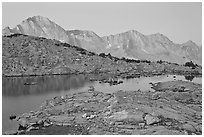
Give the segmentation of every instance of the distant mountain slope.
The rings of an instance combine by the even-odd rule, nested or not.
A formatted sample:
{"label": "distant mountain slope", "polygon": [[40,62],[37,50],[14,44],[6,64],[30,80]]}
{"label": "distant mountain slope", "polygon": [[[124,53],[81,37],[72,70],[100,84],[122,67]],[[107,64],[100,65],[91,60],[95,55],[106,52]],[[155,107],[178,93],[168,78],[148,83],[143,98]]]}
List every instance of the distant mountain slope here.
{"label": "distant mountain slope", "polygon": [[15,28],[11,29],[7,26],[3,31],[2,35],[9,35],[18,33],[22,34],[59,40],[59,41],[69,43],[67,44],[73,45],[98,53],[104,52],[106,53],[110,53],[115,56],[120,58],[124,57],[136,59],[149,60],[153,61],[162,60],[183,64],[186,62],[191,60],[196,63],[200,65],[202,64],[202,48],[197,46],[194,42],[190,41],[182,44],[175,44],[165,36],[159,33],[154,34],[150,35],[143,35],[142,33],[132,30],[119,34],[101,37],[92,31],[82,30],[65,30],[61,27],[47,18],[40,16],[33,16],[23,21],[18,25]]}
{"label": "distant mountain slope", "polygon": [[106,45],[106,41],[105,41],[95,33],[93,31],[81,30],[69,30],[68,32],[67,30],[67,34],[69,39],[69,44],[74,45],[76,45],[85,49],[91,51],[98,53],[99,53],[103,50]]}
{"label": "distant mountain slope", "polygon": [[102,38],[106,41],[107,41],[108,45],[106,48],[106,52],[111,54],[117,57],[122,57],[122,56],[130,58],[143,59],[152,60],[150,61],[164,60],[169,62],[173,62],[181,64],[183,64],[188,61],[192,60],[194,62],[198,64],[202,64],[202,48],[197,46],[196,44],[192,42],[188,42],[183,44],[176,44],[174,43],[165,36],[164,35],[159,33],[150,35],[144,35],[134,30],[131,30],[126,32],[114,35],[106,36]]}

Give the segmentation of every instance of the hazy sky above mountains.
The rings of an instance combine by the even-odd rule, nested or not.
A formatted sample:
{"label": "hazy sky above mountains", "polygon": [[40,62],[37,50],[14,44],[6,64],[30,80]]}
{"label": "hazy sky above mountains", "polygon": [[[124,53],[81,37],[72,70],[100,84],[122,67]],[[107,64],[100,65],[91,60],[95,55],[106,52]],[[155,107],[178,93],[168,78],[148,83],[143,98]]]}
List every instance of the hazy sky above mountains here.
{"label": "hazy sky above mountains", "polygon": [[40,15],[48,18],[67,30],[75,29],[88,30],[92,30],[100,36],[115,34],[123,32],[134,29],[146,35],[147,35],[159,32],[167,36],[171,40],[176,43],[183,43],[189,40],[193,40],[196,44],[201,45],[202,43],[202,2],[198,3],[3,3],[2,8],[2,28],[8,26],[12,28],[21,23],[21,22],[29,17]]}

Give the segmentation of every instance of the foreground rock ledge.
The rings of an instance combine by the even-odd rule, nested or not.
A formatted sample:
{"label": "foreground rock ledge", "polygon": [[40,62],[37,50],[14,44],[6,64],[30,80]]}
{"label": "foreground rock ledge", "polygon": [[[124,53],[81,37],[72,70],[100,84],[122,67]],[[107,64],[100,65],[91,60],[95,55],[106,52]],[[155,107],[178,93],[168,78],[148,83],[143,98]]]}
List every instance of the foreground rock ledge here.
{"label": "foreground rock ledge", "polygon": [[190,82],[178,81],[172,81],[170,82],[159,83],[153,84],[154,92],[146,91],[120,91],[110,94],[96,91],[92,88],[89,90],[84,92],[69,94],[65,96],[58,96],[44,102],[38,111],[23,114],[23,115],[18,118],[19,128],[15,134],[72,134],[105,135],[103,134],[110,135],[120,134],[129,135],[133,134],[140,135],[182,135],[193,134],[202,135],[202,85]]}

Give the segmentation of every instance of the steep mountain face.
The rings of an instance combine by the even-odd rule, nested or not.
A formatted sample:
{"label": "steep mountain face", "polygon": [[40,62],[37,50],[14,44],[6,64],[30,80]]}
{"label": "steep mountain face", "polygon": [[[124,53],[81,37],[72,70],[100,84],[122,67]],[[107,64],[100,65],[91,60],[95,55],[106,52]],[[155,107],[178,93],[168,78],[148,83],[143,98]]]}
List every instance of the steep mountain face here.
{"label": "steep mountain face", "polygon": [[[15,33],[14,30],[10,29],[10,27],[6,26],[8,27],[5,27],[2,31],[2,35],[5,36],[11,35]],[[16,33],[17,33],[17,32],[16,31]]]}
{"label": "steep mountain face", "polygon": [[144,35],[139,32],[132,30],[119,34],[101,37],[92,31],[82,30],[70,30],[66,31],[61,27],[47,18],[40,16],[35,16],[29,18],[25,20],[20,24],[15,27],[16,28],[11,29],[7,26],[3,31],[2,35],[9,35],[18,33],[28,35],[40,37],[44,37],[50,39],[54,39],[73,45],[80,47],[93,52],[100,53],[104,52],[105,53],[110,53],[114,56],[119,57],[119,58],[124,57],[136,59],[147,60],[155,61],[160,60],[182,64],[186,62],[191,60],[198,64],[202,64],[202,51],[201,47],[198,47],[195,43],[191,41],[181,44],[175,44],[165,36],[159,33],[154,34],[150,35]]}
{"label": "steep mountain face", "polygon": [[187,42],[182,44],[181,45],[181,49],[186,52],[183,53],[185,53],[185,57],[194,62],[198,64],[201,64],[202,62],[202,47],[197,46],[194,42],[190,41]]}
{"label": "steep mountain face", "polygon": [[84,49],[98,53],[99,53],[103,50],[106,45],[106,41],[105,41],[95,33],[93,31],[81,30],[70,30],[66,32],[68,33],[67,34],[69,39],[69,44],[84,48]]}
{"label": "steep mountain face", "polygon": [[176,44],[174,43],[165,36],[162,34],[158,33],[150,35],[144,35],[134,30],[133,30],[122,33],[103,37],[103,38],[106,42],[107,40],[106,53],[110,53],[115,56],[118,57],[124,57],[138,59],[155,61],[160,60],[164,60],[169,62],[173,62],[181,64],[183,64],[188,61],[192,60],[194,62],[198,64],[202,64],[202,52],[201,47],[198,47],[195,43],[191,42],[193,41],[182,44]]}
{"label": "steep mountain face", "polygon": [[[29,17],[29,18],[21,22],[22,23],[18,25],[14,28],[9,31],[12,32],[22,34],[34,36],[49,38],[50,39],[54,39],[59,40],[63,42],[68,42],[66,31],[63,28],[51,21],[47,18],[40,16],[32,16],[34,17]],[[4,31],[3,34],[5,33]]]}

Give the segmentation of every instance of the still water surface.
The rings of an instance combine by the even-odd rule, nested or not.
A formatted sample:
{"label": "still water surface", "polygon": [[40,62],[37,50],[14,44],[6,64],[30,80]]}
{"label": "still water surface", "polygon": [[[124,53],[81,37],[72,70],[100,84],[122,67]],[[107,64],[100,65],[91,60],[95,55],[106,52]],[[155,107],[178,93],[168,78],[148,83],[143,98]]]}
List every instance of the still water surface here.
{"label": "still water surface", "polygon": [[[16,130],[18,126],[17,122],[9,120],[9,115],[13,114],[14,115],[19,115],[23,113],[28,112],[32,110],[37,110],[43,102],[44,100],[52,98],[56,96],[64,95],[71,92],[78,92],[86,90],[91,86],[94,86],[96,90],[108,93],[115,92],[119,90],[139,90],[137,89],[144,90],[152,90],[151,87],[150,82],[154,83],[159,82],[169,81],[176,80],[190,81],[202,84],[202,78],[197,78],[180,76],[176,76],[176,78],[173,78],[173,75],[168,75],[149,77],[143,77],[131,79],[125,79],[122,84],[110,86],[109,84],[89,81],[87,77],[83,75],[72,75],[74,76],[63,75],[59,76],[55,75],[54,76],[32,77],[13,77],[11,78],[7,77],[3,77],[2,86],[2,131]],[[25,83],[29,83],[31,82],[37,82],[37,85],[24,85]]]}

